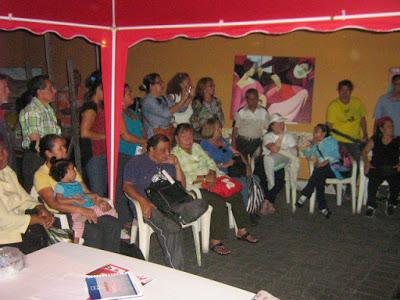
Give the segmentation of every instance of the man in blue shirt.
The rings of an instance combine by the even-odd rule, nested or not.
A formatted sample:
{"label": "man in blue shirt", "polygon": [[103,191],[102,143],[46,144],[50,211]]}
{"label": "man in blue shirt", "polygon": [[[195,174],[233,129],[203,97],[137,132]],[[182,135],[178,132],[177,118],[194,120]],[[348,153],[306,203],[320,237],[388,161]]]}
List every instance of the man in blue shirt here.
{"label": "man in blue shirt", "polygon": [[389,116],[393,120],[395,129],[395,136],[400,136],[400,74],[397,74],[392,77],[392,84],[393,90],[390,92],[380,97],[376,106],[374,116],[375,120],[374,129],[376,126],[376,120],[377,120],[385,116]]}

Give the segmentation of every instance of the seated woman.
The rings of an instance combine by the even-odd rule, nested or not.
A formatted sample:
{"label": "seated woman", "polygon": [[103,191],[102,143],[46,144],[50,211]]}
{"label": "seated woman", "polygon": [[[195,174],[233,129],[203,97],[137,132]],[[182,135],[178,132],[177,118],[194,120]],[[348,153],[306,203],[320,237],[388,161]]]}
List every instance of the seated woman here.
{"label": "seated woman", "polygon": [[[44,229],[52,226],[54,219],[44,206],[28,195],[19,183],[16,174],[8,165],[8,150],[5,140],[0,139],[0,247],[8,246],[15,247],[21,250],[25,255],[47,246],[47,235]],[[31,214],[26,214],[29,209]]]}
{"label": "seated woman", "polygon": [[137,114],[129,108],[134,102],[131,89],[129,85],[125,83],[124,96],[122,106],[122,112],[121,127],[119,148],[118,171],[116,190],[116,200],[115,207],[118,213],[118,217],[122,224],[126,225],[127,229],[129,228],[134,216],[132,213],[132,208],[129,201],[124,194],[122,190],[124,167],[131,157],[140,154],[146,150],[147,138],[143,127],[142,122]]}
{"label": "seated woman", "polygon": [[[388,182],[390,190],[390,196],[386,204],[386,215],[392,215],[397,204],[397,200],[400,190],[400,165],[399,161],[400,153],[400,138],[394,136],[394,127],[393,120],[389,117],[384,117],[378,120],[377,119],[375,134],[368,142],[362,152],[365,168],[364,170],[369,179],[368,184],[368,198],[366,216],[373,216],[377,206],[376,201],[376,194],[381,183],[386,180]],[[371,150],[372,152],[372,160],[369,162],[368,155]]]}
{"label": "seated woman", "polygon": [[189,123],[191,117],[193,113],[192,102],[192,89],[190,77],[187,73],[178,73],[168,82],[167,89],[167,94],[170,99],[176,104],[180,103],[182,101],[188,103],[178,111],[174,113],[174,124],[178,125],[182,123]]}
{"label": "seated woman", "polygon": [[173,114],[188,106],[191,102],[191,98],[189,97],[177,103],[167,97],[163,96],[164,83],[158,73],[152,73],[145,76],[143,80],[143,84],[138,88],[146,93],[142,103],[143,119],[144,125],[148,138],[152,137],[155,134],[164,134],[172,140],[174,128],[173,125]]}
{"label": "seated woman", "polygon": [[195,92],[195,95],[192,106],[193,106],[193,114],[190,120],[190,122],[194,128],[195,140],[201,140],[201,129],[207,120],[211,118],[216,118],[219,120],[223,128],[225,119],[220,100],[215,96],[215,84],[212,78],[208,77],[203,77],[198,81]]}
{"label": "seated woman", "polygon": [[[297,142],[294,136],[286,132],[284,120],[280,114],[272,114],[268,128],[268,133],[263,136],[263,162],[261,167],[260,158],[258,161],[256,170],[262,182],[267,185],[264,189],[267,199],[264,203],[262,213],[271,213],[275,212],[274,204],[278,194],[284,186],[285,180],[285,168],[288,170],[289,176],[293,184],[296,182],[299,169],[299,160],[297,156]],[[259,170],[263,168],[265,174]],[[262,179],[266,177],[266,181]]]}
{"label": "seated woman", "polygon": [[304,154],[308,158],[315,156],[317,159],[314,170],[310,177],[306,186],[301,192],[301,196],[296,202],[296,207],[302,207],[307,199],[310,198],[315,189],[316,191],[316,198],[320,212],[327,218],[330,218],[331,213],[327,207],[325,197],[325,182],[327,178],[343,178],[343,177],[340,171],[341,167],[339,147],[338,143],[330,134],[330,130],[328,126],[324,124],[319,124],[315,126],[313,134],[313,140],[308,144],[304,150]]}
{"label": "seated woman", "polygon": [[[84,245],[113,252],[119,252],[120,243],[121,225],[117,219],[108,215],[97,217],[94,211],[90,208],[75,206],[71,204],[58,202],[55,197],[54,189],[57,183],[50,175],[51,161],[52,158],[60,159],[67,158],[66,140],[59,135],[51,134],[45,136],[41,139],[39,144],[40,154],[46,161],[36,172],[34,176],[34,186],[39,195],[48,207],[54,211],[59,211],[65,213],[76,213],[81,215],[87,219],[83,233]],[[84,192],[89,193],[91,192],[82,181],[81,175],[77,174],[76,180],[83,185]],[[103,169],[102,172],[107,173]]]}
{"label": "seated woman", "polygon": [[[71,160],[51,158],[51,162],[50,175],[57,183],[54,189],[55,193],[55,200],[62,204],[71,204],[73,205],[92,209],[98,218],[104,215],[109,215],[114,217],[118,217],[116,212],[107,201],[102,200],[98,195],[91,193],[84,193],[82,183],[76,180],[77,178],[77,173],[74,165]],[[74,242],[79,244],[79,240],[82,236],[87,219],[81,213],[72,213],[72,222],[73,220],[72,228],[74,232]]]}
{"label": "seated woman", "polygon": [[[216,164],[198,144],[194,143],[193,134],[193,129],[190,124],[183,123],[178,126],[175,132],[175,136],[177,144],[172,151],[179,161],[185,176],[187,185],[196,186],[201,188],[202,183],[207,183],[211,186],[214,186],[220,172]],[[206,189],[201,189],[202,196],[213,208],[211,219],[210,232],[210,236],[211,240],[210,247],[216,253],[222,255],[226,255],[232,252],[225,247],[222,241],[226,236],[226,232],[228,228],[228,216],[225,202],[232,204],[232,211],[235,218],[238,229],[237,235],[237,239],[251,243],[259,242],[254,236],[250,235],[246,228],[250,225],[249,219],[246,212],[241,198],[241,194],[237,193],[229,198],[224,198]]]}
{"label": "seated woman", "polygon": [[[242,186],[242,197],[245,207],[247,207],[249,194],[249,183],[247,179],[251,174],[250,167],[246,164],[246,160],[242,157],[240,153],[234,150],[222,136],[222,123],[217,119],[212,118],[207,120],[202,129],[202,133],[203,139],[200,144],[203,149],[216,163],[220,171],[231,176],[240,182]],[[243,174],[237,174],[235,175],[229,174],[229,168],[235,164],[235,159],[242,163],[243,170],[237,170]],[[249,216],[252,224],[257,225],[256,217],[256,213]],[[259,181],[257,176],[255,180]]]}

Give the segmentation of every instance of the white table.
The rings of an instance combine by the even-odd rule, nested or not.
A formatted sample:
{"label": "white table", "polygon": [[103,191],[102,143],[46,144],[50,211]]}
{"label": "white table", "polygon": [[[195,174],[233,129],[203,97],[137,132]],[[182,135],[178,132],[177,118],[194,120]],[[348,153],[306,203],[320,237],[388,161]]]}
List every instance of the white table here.
{"label": "white table", "polygon": [[79,245],[66,243],[59,243],[27,255],[27,267],[13,278],[0,280],[0,299],[28,299],[32,300],[45,299],[59,300],[74,299],[87,299],[88,295],[84,278],[87,273],[104,265],[111,263],[129,269],[134,275],[145,275],[151,277],[152,281],[144,286],[144,297],[138,299],[149,299],[153,300],[162,299],[186,300],[209,299],[250,300],[254,295],[253,293],[214,281],[159,265],[128,257]]}

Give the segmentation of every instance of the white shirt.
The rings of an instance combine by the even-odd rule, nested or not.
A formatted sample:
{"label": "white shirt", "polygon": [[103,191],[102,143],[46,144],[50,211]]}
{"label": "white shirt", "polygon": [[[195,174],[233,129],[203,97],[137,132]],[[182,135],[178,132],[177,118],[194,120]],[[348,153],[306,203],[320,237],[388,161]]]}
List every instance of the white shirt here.
{"label": "white shirt", "polygon": [[[190,123],[190,119],[193,113],[193,111],[192,104],[188,105],[188,106],[173,114],[175,122],[178,125],[182,123]],[[173,95],[171,96],[173,96],[175,100],[175,104],[179,103],[181,100],[181,95],[175,95],[177,94]]]}
{"label": "white shirt", "polygon": [[[297,141],[294,135],[293,135],[289,133],[284,133],[283,139],[281,145],[281,149],[284,150],[289,150],[289,149],[294,147],[297,145]],[[266,147],[268,144],[275,143],[279,137],[280,136],[273,133],[274,132],[270,132],[266,134],[265,134],[263,138],[263,153],[264,155],[268,155],[270,154],[270,150]]]}
{"label": "white shirt", "polygon": [[268,112],[263,106],[258,106],[254,112],[250,110],[246,105],[238,111],[235,116],[235,126],[238,130],[238,135],[242,136],[249,139],[256,139],[261,138],[268,128],[270,117]]}

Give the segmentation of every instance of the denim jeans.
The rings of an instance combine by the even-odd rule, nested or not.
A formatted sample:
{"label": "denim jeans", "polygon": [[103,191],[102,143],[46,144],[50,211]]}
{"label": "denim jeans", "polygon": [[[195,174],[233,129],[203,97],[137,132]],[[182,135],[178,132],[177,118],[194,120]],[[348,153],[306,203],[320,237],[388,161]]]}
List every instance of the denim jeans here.
{"label": "denim jeans", "polygon": [[86,169],[88,179],[91,191],[97,194],[102,197],[108,196],[107,195],[107,161],[106,157],[102,155],[103,156],[93,156],[87,164]]}

